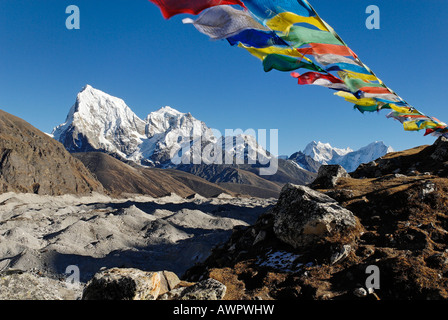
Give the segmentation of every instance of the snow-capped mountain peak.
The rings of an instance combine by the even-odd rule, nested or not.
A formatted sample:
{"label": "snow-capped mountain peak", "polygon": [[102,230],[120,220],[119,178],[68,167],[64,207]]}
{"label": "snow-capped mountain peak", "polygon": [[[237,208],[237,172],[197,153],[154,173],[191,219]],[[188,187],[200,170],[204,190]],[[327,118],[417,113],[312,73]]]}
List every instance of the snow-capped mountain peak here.
{"label": "snow-capped mountain peak", "polygon": [[215,143],[216,139],[212,130],[203,122],[195,118],[189,113],[184,113],[167,106],[150,113],[145,120],[146,125],[145,132],[147,139],[141,146],[142,158],[148,160],[150,164],[157,165],[168,162],[177,151],[189,152],[189,148],[194,141],[202,145],[210,143]]}
{"label": "snow-capped mountain peak", "polygon": [[86,121],[90,121],[95,124],[101,122],[106,125],[105,129],[110,131],[116,127],[133,127],[143,135],[143,131],[142,131],[144,123],[126,104],[122,99],[109,95],[88,85],[78,94],[77,101],[77,112],[79,117]]}
{"label": "snow-capped mountain peak", "polygon": [[257,161],[263,164],[267,163],[272,157],[270,153],[265,150],[258,142],[254,135],[250,134],[241,133],[234,136],[221,136],[218,140],[218,144],[222,149],[223,154],[227,154],[232,156],[232,158],[236,158],[237,163],[248,163],[252,164],[257,162]]}
{"label": "snow-capped mountain peak", "polygon": [[319,141],[313,141],[307,145],[303,151],[304,154],[323,164],[328,164],[328,161],[331,161],[334,157],[343,156],[353,151],[350,147],[344,149],[334,148],[328,143],[323,143]]}
{"label": "snow-capped mountain peak", "polygon": [[70,110],[65,122],[54,129],[52,133],[55,139],[63,143],[68,150],[72,152],[77,151],[86,151],[99,150],[122,156],[134,153],[144,137],[145,129],[145,123],[136,115],[132,111],[125,103],[122,99],[114,97],[90,86],[91,85],[87,85],[78,93],[76,101]]}
{"label": "snow-capped mountain peak", "polygon": [[185,132],[188,131],[192,133],[193,128],[198,134],[209,129],[203,122],[196,119],[189,113],[183,113],[169,106],[165,106],[156,111],[152,112],[147,116],[145,120],[146,126],[146,134],[149,138],[157,134],[163,133],[169,130],[179,129],[183,128]]}
{"label": "snow-capped mountain peak", "polygon": [[149,113],[145,121],[147,122],[152,118],[158,118],[159,120],[164,121],[164,119],[168,119],[177,118],[187,115],[169,106],[166,106],[161,108],[156,111]]}

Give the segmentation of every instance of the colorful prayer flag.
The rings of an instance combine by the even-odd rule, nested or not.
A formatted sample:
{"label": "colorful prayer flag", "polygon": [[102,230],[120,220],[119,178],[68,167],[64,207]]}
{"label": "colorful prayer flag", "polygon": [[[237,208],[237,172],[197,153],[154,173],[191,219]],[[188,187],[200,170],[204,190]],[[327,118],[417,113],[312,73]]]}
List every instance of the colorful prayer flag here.
{"label": "colorful prayer flag", "polygon": [[213,39],[226,39],[231,45],[243,48],[256,57],[262,60],[263,67],[266,72],[274,69],[287,72],[303,68],[311,71],[301,74],[294,71],[291,75],[302,85],[317,85],[337,90],[335,94],[354,104],[354,108],[362,112],[373,112],[385,109],[392,109],[386,116],[401,121],[405,130],[411,131],[424,129],[426,134],[448,136],[448,126],[434,117],[428,117],[411,106],[383,83],[359,58],[327,23],[316,13],[307,0],[148,0],[160,7],[164,17],[169,18],[179,13],[200,14],[196,21],[186,17],[182,22],[192,24],[197,30]]}

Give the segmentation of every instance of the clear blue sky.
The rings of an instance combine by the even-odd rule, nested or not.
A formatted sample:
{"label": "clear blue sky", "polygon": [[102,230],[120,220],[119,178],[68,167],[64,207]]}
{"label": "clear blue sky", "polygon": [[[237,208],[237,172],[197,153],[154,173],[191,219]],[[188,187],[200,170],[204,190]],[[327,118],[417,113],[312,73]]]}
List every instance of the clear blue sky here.
{"label": "clear blue sky", "polygon": [[[332,90],[315,86],[299,86],[289,74],[276,71],[264,73],[260,61],[241,49],[229,46],[226,41],[213,41],[198,32],[190,25],[183,25],[181,21],[187,15],[180,15],[168,20],[163,19],[158,8],[146,0],[39,0],[0,0],[0,108],[24,119],[43,131],[50,133],[53,127],[63,122],[80,89],[87,84],[124,99],[136,114],[143,118],[150,112],[167,105],[184,112],[190,112],[209,126],[223,131],[227,128],[279,129],[279,154],[289,154],[302,149],[312,140],[328,142],[337,147],[359,148],[373,141],[381,140],[399,150],[433,142],[435,137],[423,137],[423,132],[405,132],[397,121],[385,117],[387,111],[371,114],[362,114],[352,109],[352,105],[333,95]],[[309,0],[317,11],[373,71],[405,100],[424,113],[448,123],[448,109],[445,104],[448,92],[446,77],[448,73],[446,32],[448,28],[448,0],[338,0]],[[65,28],[66,7],[73,4],[79,6],[81,13],[81,30],[69,30]],[[381,9],[381,30],[369,30],[365,27],[366,7],[373,4]]]}

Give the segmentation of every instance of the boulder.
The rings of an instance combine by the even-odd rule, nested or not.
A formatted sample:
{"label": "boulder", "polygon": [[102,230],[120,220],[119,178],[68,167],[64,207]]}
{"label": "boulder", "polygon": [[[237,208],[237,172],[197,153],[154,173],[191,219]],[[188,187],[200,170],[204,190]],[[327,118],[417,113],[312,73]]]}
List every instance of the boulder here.
{"label": "boulder", "polygon": [[316,188],[320,188],[324,189],[333,188],[341,177],[350,177],[346,170],[342,166],[338,165],[322,165],[319,169],[317,177],[311,185],[311,187]]}
{"label": "boulder", "polygon": [[180,295],[179,300],[221,300],[223,299],[227,289],[225,285],[215,279],[209,278],[209,279],[201,281],[193,285],[186,288]]}
{"label": "boulder", "polygon": [[184,300],[222,300],[226,292],[226,286],[220,282],[210,278],[194,284],[190,283],[181,282],[175,273],[167,271],[151,272],[147,272],[132,268],[113,268],[98,272],[94,276],[85,286],[82,296],[82,300]]}
{"label": "boulder", "polygon": [[83,300],[155,300],[159,295],[161,287],[161,276],[159,272],[147,272],[131,268],[113,268],[98,272],[94,276],[86,285],[82,297]]}
{"label": "boulder", "polygon": [[161,295],[172,290],[181,282],[177,275],[175,273],[168,271],[162,271],[164,272],[160,272],[161,278],[161,283],[159,295]]}
{"label": "boulder", "polygon": [[297,249],[299,248],[310,247],[329,238],[333,238],[346,239],[353,238],[354,232],[360,228],[359,222],[352,212],[340,206],[335,200],[324,194],[305,186],[287,184],[282,190],[277,205],[273,208],[274,218],[274,232],[277,238]]}

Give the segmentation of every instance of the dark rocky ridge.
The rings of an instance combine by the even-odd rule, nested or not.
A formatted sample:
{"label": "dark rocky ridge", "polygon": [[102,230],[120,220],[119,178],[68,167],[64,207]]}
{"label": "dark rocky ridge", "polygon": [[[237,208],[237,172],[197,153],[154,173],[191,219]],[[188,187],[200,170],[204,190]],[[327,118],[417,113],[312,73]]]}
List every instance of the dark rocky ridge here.
{"label": "dark rocky ridge", "polygon": [[288,159],[294,161],[300,165],[306,170],[310,171],[311,172],[317,173],[321,165],[320,163],[309,156],[304,154],[304,153],[300,151],[293,154]]}
{"label": "dark rocky ridge", "polygon": [[276,173],[272,175],[259,175],[260,165],[258,164],[253,165],[247,164],[235,164],[231,165],[225,164],[219,165],[215,164],[209,165],[204,164],[196,165],[179,165],[176,169],[196,175],[211,182],[217,183],[235,192],[249,192],[255,196],[268,197],[278,197],[282,188],[285,184],[290,183],[305,185],[313,181],[317,177],[315,173],[300,169],[290,161],[282,159],[278,159],[278,169]]}
{"label": "dark rocky ridge", "polygon": [[11,192],[32,193],[49,195],[80,194],[94,192],[104,192],[101,184],[85,167],[82,163],[70,155],[61,144],[23,120],[0,110],[0,193]]}

